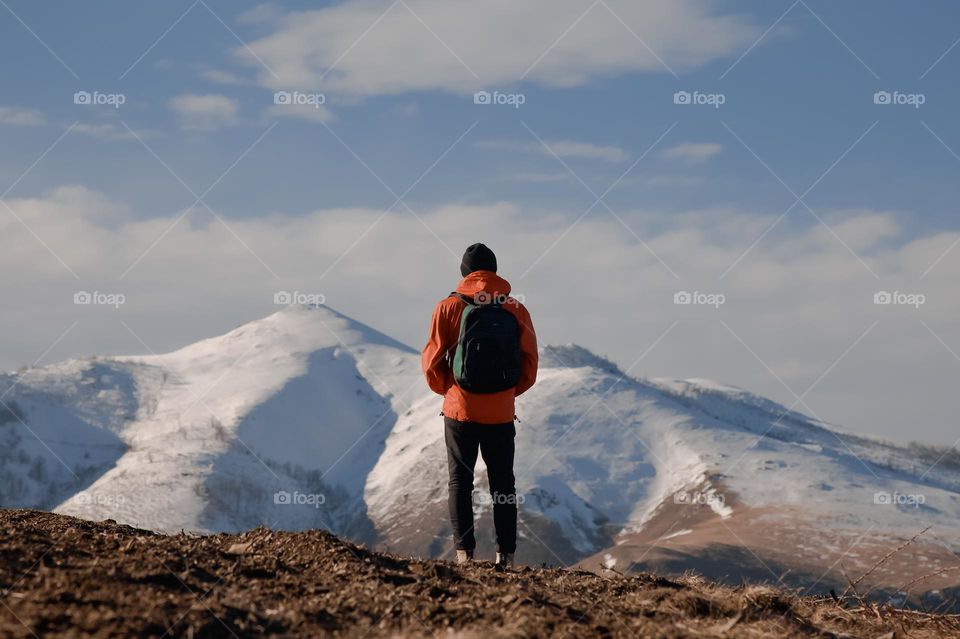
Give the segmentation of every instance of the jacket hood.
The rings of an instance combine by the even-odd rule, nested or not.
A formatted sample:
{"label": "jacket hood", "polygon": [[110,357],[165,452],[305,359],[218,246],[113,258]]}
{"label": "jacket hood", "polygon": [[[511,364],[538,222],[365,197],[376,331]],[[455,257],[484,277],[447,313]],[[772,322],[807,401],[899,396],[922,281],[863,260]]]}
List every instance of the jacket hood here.
{"label": "jacket hood", "polygon": [[508,281],[498,276],[495,272],[491,271],[479,270],[481,271],[475,271],[464,277],[458,285],[456,291],[465,295],[472,296],[481,291],[494,295],[507,296],[511,291],[511,286]]}

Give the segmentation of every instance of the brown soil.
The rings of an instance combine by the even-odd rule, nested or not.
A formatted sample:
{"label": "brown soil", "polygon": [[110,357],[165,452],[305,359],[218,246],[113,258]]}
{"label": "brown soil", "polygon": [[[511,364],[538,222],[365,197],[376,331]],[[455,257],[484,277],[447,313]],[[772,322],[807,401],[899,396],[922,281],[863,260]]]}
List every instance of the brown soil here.
{"label": "brown soil", "polygon": [[723,587],[693,577],[670,580],[651,575],[605,576],[570,570],[525,568],[501,573],[482,561],[463,569],[447,562],[407,559],[369,551],[319,531],[292,533],[259,529],[240,535],[166,536],[108,522],[92,522],[36,511],[0,510],[0,636],[7,637],[179,637],[338,636],[361,637],[866,637],[960,637],[960,619],[853,605],[843,608],[823,598],[799,598],[765,587]]}
{"label": "brown soil", "polygon": [[[788,509],[736,507],[731,518],[719,519],[706,505],[697,507],[669,505],[641,531],[617,536],[615,545],[577,563],[574,567],[602,573],[605,562],[616,560],[614,566],[620,573],[653,572],[666,576],[675,576],[690,571],[724,583],[760,582],[783,586],[804,594],[826,594],[832,589],[838,592],[846,588],[849,580],[870,573],[858,586],[858,592],[870,601],[887,602],[894,593],[906,593],[909,607],[959,614],[960,558],[932,529],[888,558],[888,553],[904,544],[910,537],[878,530],[868,531],[831,526],[829,521],[820,522]],[[673,522],[669,527],[663,526],[664,520]],[[917,533],[924,529],[918,523]]]}

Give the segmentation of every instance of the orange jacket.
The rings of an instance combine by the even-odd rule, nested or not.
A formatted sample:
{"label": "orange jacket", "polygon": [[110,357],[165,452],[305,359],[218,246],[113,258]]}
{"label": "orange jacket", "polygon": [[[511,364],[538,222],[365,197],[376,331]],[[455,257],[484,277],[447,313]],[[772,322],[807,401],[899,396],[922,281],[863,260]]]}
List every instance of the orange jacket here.
{"label": "orange jacket", "polygon": [[[529,313],[521,303],[513,298],[508,298],[503,307],[514,314],[520,326],[521,372],[519,383],[515,388],[495,393],[480,394],[468,392],[457,386],[447,360],[447,353],[456,347],[459,337],[461,315],[466,302],[451,296],[438,303],[433,313],[429,339],[422,353],[422,368],[428,384],[433,391],[445,397],[443,408],[444,415],[456,420],[488,424],[510,423],[515,417],[515,397],[532,387],[536,380],[538,364],[538,354],[536,338]],[[456,291],[471,297],[482,291],[493,297],[507,297],[512,289],[508,282],[491,271],[476,271],[463,278]]]}

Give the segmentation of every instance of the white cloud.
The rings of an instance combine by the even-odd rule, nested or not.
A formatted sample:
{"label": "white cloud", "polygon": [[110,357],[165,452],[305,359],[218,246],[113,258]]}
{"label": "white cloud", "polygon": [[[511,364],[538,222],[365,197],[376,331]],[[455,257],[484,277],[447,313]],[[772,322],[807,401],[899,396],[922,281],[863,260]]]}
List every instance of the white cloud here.
{"label": "white cloud", "polygon": [[524,172],[512,173],[502,178],[507,181],[526,183],[549,183],[564,182],[573,179],[572,175],[566,171],[549,173],[537,172]]}
{"label": "white cloud", "polygon": [[284,15],[283,9],[278,5],[271,3],[262,3],[242,13],[237,17],[237,21],[243,24],[260,25],[273,23],[279,21]]}
{"label": "white cloud", "polygon": [[643,187],[652,188],[684,188],[702,185],[704,181],[702,177],[683,175],[653,175],[646,178],[634,178],[628,177],[621,181],[621,184],[639,184]]}
{"label": "white cloud", "polygon": [[416,103],[407,103],[397,107],[397,111],[401,116],[406,117],[412,118],[418,116],[420,113],[420,106]]}
{"label": "white cloud", "polygon": [[[28,226],[39,234],[43,232],[48,236],[58,236],[64,240],[77,232],[76,238],[82,243],[91,239],[91,232],[95,231],[105,222],[118,220],[130,212],[129,208],[85,187],[76,185],[68,185],[57,188],[40,197],[16,199],[10,202],[18,217]],[[7,230],[16,233],[28,232],[26,228],[20,225],[19,221],[11,216],[5,220]]]}
{"label": "white cloud", "polygon": [[99,138],[113,140],[136,140],[138,135],[141,139],[155,136],[154,132],[143,130],[138,130],[136,136],[126,129],[111,123],[89,124],[91,123],[78,123],[73,127],[72,132]]}
{"label": "white cloud", "polygon": [[237,100],[220,94],[183,94],[172,98],[167,105],[177,114],[184,128],[195,130],[213,130],[233,125],[238,122],[239,104]]}
{"label": "white cloud", "polygon": [[275,118],[294,118],[314,122],[329,122],[333,117],[331,112],[324,105],[313,106],[306,104],[293,105],[289,104],[280,105],[274,104],[266,110],[266,114],[270,117]]}
{"label": "white cloud", "polygon": [[569,158],[599,160],[614,163],[623,162],[629,159],[630,155],[627,151],[619,147],[608,145],[598,145],[591,143],[568,140],[551,140],[545,141],[546,145],[536,140],[527,141],[507,140],[481,140],[474,145],[478,148],[497,151],[511,151],[535,153],[551,157],[555,155],[562,158]]}
{"label": "white cloud", "polygon": [[38,110],[16,107],[6,107],[0,106],[0,125],[23,126],[38,126],[46,123],[46,117]]}
{"label": "white cloud", "polygon": [[669,159],[682,160],[692,164],[701,163],[714,156],[718,155],[722,150],[722,145],[718,143],[682,143],[665,149],[659,154],[663,157]]}
{"label": "white cloud", "polygon": [[236,74],[213,68],[204,69],[199,72],[200,77],[215,83],[225,85],[246,85],[251,84],[251,81]]}
{"label": "white cloud", "polygon": [[630,155],[624,150],[615,146],[603,146],[567,140],[560,140],[546,143],[557,156],[587,159],[596,159],[614,163],[626,161]]}
{"label": "white cloud", "polygon": [[[179,212],[155,219],[131,219],[124,206],[82,187],[69,187],[41,197],[7,200],[25,223],[82,278],[78,283],[14,216],[0,216],[0,228],[9,249],[0,253],[0,269],[18,276],[0,280],[0,299],[16,300],[17,312],[4,315],[4,330],[21,337],[0,355],[6,368],[35,359],[78,317],[83,321],[45,361],[83,352],[143,352],[143,348],[119,323],[116,314],[74,308],[71,294],[79,289],[123,292],[129,299],[121,317],[156,351],[168,350],[273,312],[272,296],[278,289],[322,292],[332,306],[419,348],[431,307],[458,280],[458,254],[466,244],[482,239],[497,251],[502,272],[527,299],[543,342],[579,342],[629,367],[677,319],[679,324],[632,372],[637,375],[715,378],[765,394],[789,405],[794,399],[767,369],[767,365],[799,394],[831,366],[878,319],[876,329],[830,371],[805,400],[820,417],[854,429],[897,437],[944,439],[954,433],[956,360],[921,323],[921,319],[955,350],[960,349],[960,301],[955,294],[955,274],[960,266],[960,247],[947,256],[924,280],[919,275],[960,238],[956,232],[907,239],[894,213],[871,211],[819,211],[823,217],[881,278],[876,280],[836,238],[813,219],[787,233],[778,228],[753,247],[727,277],[719,279],[776,217],[720,209],[671,214],[619,209],[623,221],[681,277],[678,281],[614,217],[597,212],[581,220],[554,246],[577,219],[579,212],[538,211],[505,202],[479,206],[450,205],[417,211],[427,228],[405,210],[341,209],[237,219],[222,211],[229,228],[199,211],[171,227]],[[728,301],[720,310],[673,305],[677,290],[722,292]],[[919,292],[928,297],[921,310],[872,304],[877,290]],[[167,234],[125,279],[118,279],[162,234]],[[280,277],[278,281],[241,243],[238,237]],[[719,320],[746,342],[749,351]],[[342,256],[363,233],[364,239]],[[452,256],[433,233],[454,251]]]}
{"label": "white cloud", "polygon": [[257,22],[277,22],[274,32],[249,44],[255,56],[245,47],[236,47],[235,54],[258,71],[261,83],[276,90],[296,87],[354,96],[368,96],[431,90],[471,93],[481,87],[509,86],[525,80],[548,86],[567,87],[583,84],[591,79],[633,72],[667,73],[664,63],[677,72],[696,68],[714,60],[739,54],[755,40],[760,31],[742,15],[722,15],[704,0],[612,0],[595,6],[584,16],[587,6],[580,0],[502,0],[437,2],[418,0],[399,3],[383,1],[346,1],[323,9],[287,13],[279,18],[275,7],[256,10]]}

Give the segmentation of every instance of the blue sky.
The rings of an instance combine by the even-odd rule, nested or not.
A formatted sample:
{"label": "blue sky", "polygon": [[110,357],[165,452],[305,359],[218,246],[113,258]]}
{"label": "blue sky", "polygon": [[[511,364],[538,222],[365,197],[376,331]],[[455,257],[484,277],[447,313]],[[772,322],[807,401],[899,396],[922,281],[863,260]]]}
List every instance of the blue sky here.
{"label": "blue sky", "polygon": [[[719,378],[789,403],[828,370],[799,408],[855,429],[901,439],[909,405],[925,407],[919,437],[951,444],[951,407],[939,398],[955,383],[960,342],[950,290],[955,278],[960,131],[957,127],[960,10],[952,2],[622,2],[486,3],[364,2],[263,4],[231,1],[43,3],[6,0],[0,8],[0,133],[0,192],[10,209],[0,208],[0,223],[17,249],[6,258],[22,276],[4,285],[6,300],[4,367],[86,353],[164,351],[272,312],[271,294],[278,289],[321,290],[333,306],[419,347],[425,310],[456,278],[454,255],[475,238],[489,242],[528,297],[547,341],[576,341],[607,354],[637,374]],[[79,289],[123,291],[131,301],[118,313],[74,307],[67,295]],[[670,303],[679,289],[722,291],[730,300],[719,317]],[[874,292],[885,289],[927,293],[928,303],[912,315],[870,304]],[[323,107],[295,109],[274,104],[277,90],[324,95]],[[474,104],[478,89],[524,96],[520,107]],[[123,106],[74,104],[77,91],[123,95]],[[674,104],[676,91],[723,95],[722,106]],[[876,91],[921,98],[921,106],[874,104]],[[675,320],[689,327],[687,335],[656,341]],[[856,341],[875,320],[883,325],[867,332],[875,352]],[[387,304],[393,291],[405,304]]]}
{"label": "blue sky", "polygon": [[[619,187],[611,202],[684,208],[727,203],[759,209],[789,206],[788,194],[720,123],[727,122],[793,188],[805,188],[875,120],[881,122],[853,157],[871,157],[869,171],[854,161],[838,167],[813,195],[814,202],[915,209],[918,225],[948,225],[958,189],[947,150],[919,123],[922,119],[952,147],[960,146],[950,117],[957,103],[956,56],[949,55],[920,79],[956,39],[957,6],[944,2],[867,5],[812,2],[807,5],[844,41],[840,42],[803,4],[797,5],[731,70],[742,50],[673,77],[667,70],[593,78],[572,89],[517,82],[499,89],[523,92],[528,99],[521,109],[481,109],[460,95],[439,90],[377,96],[339,107],[336,93],[328,96],[336,130],[388,184],[404,189],[474,120],[481,122],[470,138],[414,196],[415,202],[480,201],[501,197],[537,203],[590,203],[580,184],[509,183],[504,175],[566,172],[553,158],[541,155],[479,152],[471,142],[489,138],[532,140],[521,120],[545,139],[575,139],[620,147],[636,158],[675,120],[680,122],[667,141],[712,141],[726,147],[716,160],[694,168],[655,158],[638,166],[633,176],[696,175],[706,182],[698,189]],[[8,12],[0,26],[4,59],[18,61],[2,68],[9,104],[42,111],[51,123],[48,127],[5,129],[5,137],[15,148],[42,151],[59,127],[70,122],[127,124],[135,130],[157,135],[150,145],[198,190],[216,179],[272,121],[263,115],[274,93],[261,86],[224,86],[200,76],[204,70],[221,70],[249,80],[259,70],[239,63],[233,53],[240,43],[203,5],[196,5],[154,48],[147,50],[193,3],[173,2],[144,6],[116,2],[42,4],[12,1],[7,4],[62,59],[69,70]],[[260,152],[236,168],[209,200],[237,215],[261,215],[266,208],[294,212],[321,206],[380,206],[390,198],[329,133],[312,123],[284,119]],[[156,215],[182,205],[181,191],[156,169],[156,160],[134,145],[76,136],[20,185],[20,192],[42,189],[52,182],[77,181],[122,197],[150,202],[137,212]],[[237,101],[241,123],[216,131],[182,135],[168,100],[184,93],[225,95]],[[257,3],[206,3],[242,39],[251,43],[270,29],[237,18]],[[758,29],[767,29],[792,3],[720,3],[725,12],[741,13]],[[674,90],[695,89],[725,93],[728,101],[716,111],[679,109],[670,99]],[[925,93],[928,99],[921,109],[877,109],[871,94],[880,89]],[[128,102],[120,109],[77,109],[71,100],[74,90],[124,93]],[[627,165],[581,161],[575,169],[596,189],[605,188]],[[24,167],[9,153],[2,158],[3,173],[13,180]],[[266,181],[287,181],[287,192],[242,187]],[[322,6],[326,3],[285,3],[284,8]]]}

